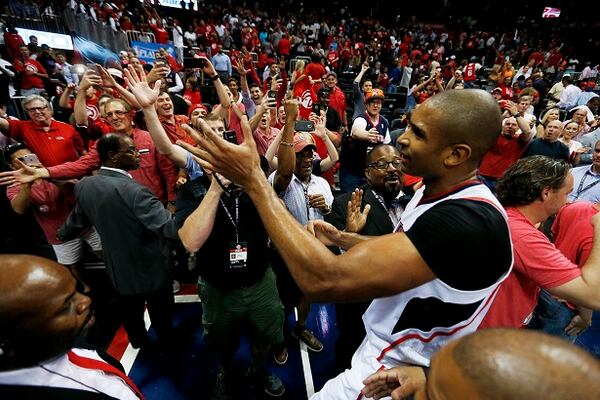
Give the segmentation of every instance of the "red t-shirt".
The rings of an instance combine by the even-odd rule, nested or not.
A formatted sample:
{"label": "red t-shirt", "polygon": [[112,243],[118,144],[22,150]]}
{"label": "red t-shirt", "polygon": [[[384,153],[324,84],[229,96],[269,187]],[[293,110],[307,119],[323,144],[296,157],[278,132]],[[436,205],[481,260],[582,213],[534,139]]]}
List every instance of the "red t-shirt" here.
{"label": "red t-shirt", "polygon": [[346,108],[346,98],[344,92],[340,88],[336,86],[330,93],[329,106],[335,109],[338,113],[342,121],[345,122]]}
{"label": "red t-shirt", "polygon": [[278,51],[279,55],[282,55],[289,56],[290,52],[291,46],[289,39],[282,37],[279,42],[278,45]]}
{"label": "red t-shirt", "polygon": [[509,328],[520,328],[528,322],[537,303],[540,288],[553,288],[571,281],[581,275],[581,271],[578,266],[570,261],[516,208],[509,207],[506,209],[509,219],[509,228],[513,244],[514,266],[509,276],[499,287],[496,297],[482,323],[479,329],[504,327]]}
{"label": "red t-shirt", "polygon": [[318,63],[311,62],[307,64],[305,68],[304,73],[309,76],[314,80],[318,80],[322,78],[326,73],[326,69],[325,68],[322,64]]}
{"label": "red t-shirt", "polygon": [[28,89],[35,88],[44,89],[44,81],[39,77],[33,74],[32,75],[28,75],[24,72],[29,71],[45,74],[47,74],[47,72],[41,64],[37,61],[33,59],[29,58],[22,62],[18,59],[14,59],[13,65],[16,71],[22,73],[21,78],[21,89]]}
{"label": "red t-shirt", "polygon": [[198,104],[202,103],[200,90],[199,92],[198,90],[185,89],[183,95],[183,97],[189,101],[193,104]]}
{"label": "red t-shirt", "polygon": [[593,203],[585,201],[578,201],[567,205],[561,208],[551,229],[553,237],[555,238],[555,244],[562,254],[566,256],[570,261],[582,267],[587,260],[592,249],[594,229],[590,222],[591,218],[599,211]]}
{"label": "red t-shirt", "polygon": [[46,167],[54,166],[65,162],[77,160],[84,149],[83,141],[81,137],[72,126],[58,121],[52,120],[50,126],[47,131],[43,127],[36,124],[30,120],[26,121],[14,120],[10,119],[8,135],[18,141],[25,141],[29,149],[37,155],[41,163]]}
{"label": "red t-shirt", "polygon": [[501,178],[507,169],[515,163],[520,157],[522,153],[529,143],[529,142],[520,141],[518,136],[508,137],[502,134],[498,138],[496,144],[483,156],[479,170],[480,175],[497,179]]}
{"label": "red t-shirt", "polygon": [[[69,199],[61,189],[54,184],[44,180],[41,180],[31,186],[31,204],[35,217],[43,231],[49,244],[59,244],[63,242],[57,239],[57,231],[63,225],[70,213],[75,202],[74,195]],[[18,195],[21,190],[21,185],[13,187],[8,187],[6,194],[10,202]]]}
{"label": "red t-shirt", "polygon": [[156,43],[164,44],[168,43],[169,38],[169,34],[165,28],[159,28],[158,26],[152,25],[150,26],[155,36],[155,39]]}

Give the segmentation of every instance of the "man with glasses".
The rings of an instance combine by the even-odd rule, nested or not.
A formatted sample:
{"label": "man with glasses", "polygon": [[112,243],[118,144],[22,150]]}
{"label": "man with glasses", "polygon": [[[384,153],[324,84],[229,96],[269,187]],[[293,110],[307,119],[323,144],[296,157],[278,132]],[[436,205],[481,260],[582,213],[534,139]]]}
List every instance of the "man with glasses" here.
{"label": "man with glasses", "polygon": [[[330,214],[333,197],[329,184],[325,179],[312,174],[316,147],[313,137],[309,132],[299,132],[293,133],[293,129],[283,130],[278,155],[278,166],[276,171],[269,177],[269,181],[289,211],[298,222],[304,224],[312,220],[323,220],[325,215]],[[296,326],[292,329],[292,334],[307,345],[308,349],[314,352],[320,352],[324,346],[305,326],[311,304],[304,297],[289,275],[286,269],[282,268],[278,273],[278,279],[289,283],[287,290],[280,290],[284,297],[284,305],[288,308],[298,307],[298,320]],[[296,120],[299,111],[297,102],[288,102],[284,105],[286,113],[286,126]],[[281,363],[285,361],[287,349],[282,347],[276,351],[276,362]]]}
{"label": "man with glasses", "polygon": [[[331,213],[324,218],[338,229],[366,236],[379,236],[391,233],[398,224],[409,199],[402,191],[403,183],[403,175],[401,171],[400,151],[392,145],[378,144],[368,153],[364,172],[368,182],[353,192],[340,195],[334,200]],[[350,361],[353,353],[363,340],[366,334],[362,317],[370,302],[340,303],[336,305],[336,318],[339,334],[335,351],[337,368],[339,372],[350,367]]]}
{"label": "man with glasses", "polygon": [[102,239],[105,262],[109,278],[119,297],[119,308],[123,324],[132,346],[136,348],[150,344],[144,322],[144,305],[147,301],[150,318],[159,341],[165,344],[172,340],[172,311],[174,300],[172,290],[172,274],[169,262],[170,246],[166,238],[177,239],[176,225],[170,214],[149,189],[135,181],[129,172],[138,169],[143,160],[132,138],[124,134],[112,133],[99,138],[96,148],[102,165],[98,175],[84,178],[76,184],[76,207],[60,230],[58,236],[62,241],[77,237],[93,225]]}
{"label": "man with glasses", "polygon": [[0,130],[8,136],[20,142],[26,142],[29,148],[36,154],[43,165],[48,167],[57,165],[65,162],[78,160],[79,156],[85,154],[83,140],[71,125],[57,121],[52,118],[53,112],[47,100],[38,95],[32,95],[25,98],[22,104],[30,119],[26,121],[11,119],[0,118]]}
{"label": "man with glasses", "polygon": [[389,144],[391,140],[389,130],[389,124],[386,118],[380,115],[385,96],[382,90],[376,88],[367,92],[365,96],[366,111],[363,115],[357,116],[353,122],[350,135],[346,135],[342,143],[342,148],[340,160],[340,186],[343,193],[351,192],[358,187],[366,183],[363,171],[367,154],[376,144],[381,143]]}
{"label": "man with glasses", "polygon": [[[133,139],[137,148],[141,150],[141,167],[131,172],[133,179],[139,183],[149,188],[152,192],[163,204],[167,203],[169,188],[175,188],[175,183],[177,179],[177,173],[169,159],[159,154],[148,132],[140,129],[134,125],[130,105],[122,99],[111,99],[104,106],[104,116],[113,132],[125,134]],[[89,153],[81,157],[62,161],[58,163],[47,163],[40,159],[46,168],[37,168],[33,172],[37,178],[70,179],[89,175],[100,167],[101,161],[95,144],[90,147]],[[98,128],[93,121],[88,121],[89,126],[80,126],[81,129],[91,132]],[[83,75],[82,88],[90,84],[88,75]],[[14,172],[16,176],[23,175],[29,175],[31,171],[19,171]],[[32,148],[39,157],[39,151]],[[78,105],[76,104],[76,114]],[[75,132],[80,140],[79,135]]]}

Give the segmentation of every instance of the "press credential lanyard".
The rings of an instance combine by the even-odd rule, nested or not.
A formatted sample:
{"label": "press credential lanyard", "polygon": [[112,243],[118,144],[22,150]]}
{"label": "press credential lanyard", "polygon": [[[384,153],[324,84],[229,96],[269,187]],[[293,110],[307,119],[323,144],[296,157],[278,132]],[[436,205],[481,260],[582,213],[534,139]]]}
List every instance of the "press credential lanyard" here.
{"label": "press credential lanyard", "polygon": [[595,181],[584,187],[583,186],[588,176],[588,172],[586,172],[582,178],[581,182],[580,183],[576,192],[576,197],[574,198],[579,198],[580,195],[584,192],[593,187],[597,184],[600,183],[600,177]]}
{"label": "press credential lanyard", "polygon": [[235,230],[236,240],[239,244],[239,234],[238,230],[239,218],[239,197],[235,197],[235,221],[233,218],[227,207],[224,202],[220,198],[219,200],[231,222]]}

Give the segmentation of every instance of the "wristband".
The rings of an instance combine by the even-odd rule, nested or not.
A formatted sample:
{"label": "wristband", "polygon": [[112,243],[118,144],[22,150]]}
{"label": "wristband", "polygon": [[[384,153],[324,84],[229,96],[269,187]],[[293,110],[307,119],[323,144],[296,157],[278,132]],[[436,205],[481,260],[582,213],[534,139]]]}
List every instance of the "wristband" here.
{"label": "wristband", "polygon": [[295,145],[292,143],[281,141],[280,144],[281,145],[292,147]]}
{"label": "wristband", "polygon": [[217,73],[215,76],[211,77],[208,77],[213,81],[215,81],[219,79],[219,75]]}

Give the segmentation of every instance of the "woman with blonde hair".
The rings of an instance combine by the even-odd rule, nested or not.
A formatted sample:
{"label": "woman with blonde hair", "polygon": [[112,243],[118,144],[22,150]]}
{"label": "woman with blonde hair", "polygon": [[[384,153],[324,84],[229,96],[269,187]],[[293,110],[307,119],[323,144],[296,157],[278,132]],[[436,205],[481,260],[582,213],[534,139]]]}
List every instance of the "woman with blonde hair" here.
{"label": "woman with blonde hair", "polygon": [[560,112],[559,108],[555,107],[556,108],[551,108],[546,111],[543,115],[541,119],[539,124],[536,129],[536,138],[543,138],[544,136],[545,128],[549,122],[560,119]]}
{"label": "woman with blonde hair", "polygon": [[[304,72],[305,65],[305,61],[301,60],[297,60],[294,70],[292,74],[290,83],[292,87],[294,97],[300,97],[307,88],[305,84],[308,83],[308,76]],[[305,85],[300,83],[304,81]]]}

